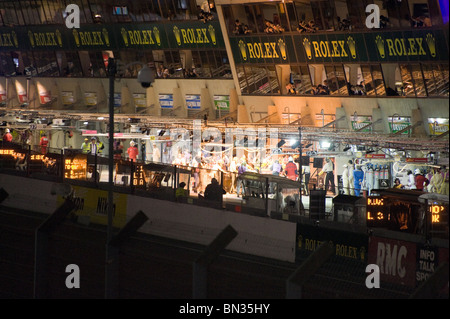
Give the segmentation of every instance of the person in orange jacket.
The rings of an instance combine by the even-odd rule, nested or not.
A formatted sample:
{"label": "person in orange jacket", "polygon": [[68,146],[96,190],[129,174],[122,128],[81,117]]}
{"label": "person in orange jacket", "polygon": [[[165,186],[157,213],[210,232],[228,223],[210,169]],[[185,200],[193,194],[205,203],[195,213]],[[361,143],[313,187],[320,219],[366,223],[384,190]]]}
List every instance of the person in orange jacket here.
{"label": "person in orange jacket", "polygon": [[47,151],[49,140],[46,135],[45,133],[44,133],[41,138],[40,141],[41,153],[46,155]]}

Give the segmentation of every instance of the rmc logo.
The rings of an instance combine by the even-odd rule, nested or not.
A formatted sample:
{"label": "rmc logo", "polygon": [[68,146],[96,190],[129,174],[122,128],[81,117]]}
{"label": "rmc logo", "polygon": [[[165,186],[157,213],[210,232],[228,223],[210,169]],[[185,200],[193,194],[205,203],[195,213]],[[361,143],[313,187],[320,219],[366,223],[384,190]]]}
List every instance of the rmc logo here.
{"label": "rmc logo", "polygon": [[71,29],[76,28],[80,28],[80,10],[78,5],[74,4],[70,4],[65,8],[65,12],[67,16],[65,18],[65,23],[67,28]]}

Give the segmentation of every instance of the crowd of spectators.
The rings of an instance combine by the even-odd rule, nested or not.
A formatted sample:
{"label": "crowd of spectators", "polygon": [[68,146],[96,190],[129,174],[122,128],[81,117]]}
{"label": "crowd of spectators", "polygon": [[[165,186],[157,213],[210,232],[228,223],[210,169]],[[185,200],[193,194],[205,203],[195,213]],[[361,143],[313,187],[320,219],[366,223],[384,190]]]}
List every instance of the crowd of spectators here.
{"label": "crowd of spectators", "polygon": [[317,27],[312,20],[308,22],[307,22],[300,20],[298,23],[297,30],[298,32],[313,33],[317,31],[318,29]]}

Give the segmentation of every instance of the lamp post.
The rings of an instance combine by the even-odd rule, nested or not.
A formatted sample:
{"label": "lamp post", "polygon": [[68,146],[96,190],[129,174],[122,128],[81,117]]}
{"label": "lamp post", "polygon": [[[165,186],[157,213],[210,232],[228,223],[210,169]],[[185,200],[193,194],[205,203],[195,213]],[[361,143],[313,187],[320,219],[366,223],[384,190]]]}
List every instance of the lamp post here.
{"label": "lamp post", "polygon": [[110,242],[113,234],[113,218],[114,212],[113,195],[113,177],[114,159],[113,155],[114,147],[114,85],[116,70],[117,72],[115,61],[113,58],[108,58],[108,65],[109,89],[109,140],[108,169],[109,167],[108,185],[107,226],[106,256],[106,261],[105,265],[106,269],[105,274],[105,298],[109,298],[114,297],[113,281],[111,274],[113,265],[113,260],[115,257],[110,246]]}
{"label": "lamp post", "polygon": [[[303,214],[304,212],[304,206],[302,202],[302,185],[303,181],[302,164],[302,136],[301,125],[301,121],[300,121],[298,129],[299,135],[299,171],[300,191],[299,198],[300,210],[300,214]],[[305,192],[308,186],[309,185],[305,185]]]}

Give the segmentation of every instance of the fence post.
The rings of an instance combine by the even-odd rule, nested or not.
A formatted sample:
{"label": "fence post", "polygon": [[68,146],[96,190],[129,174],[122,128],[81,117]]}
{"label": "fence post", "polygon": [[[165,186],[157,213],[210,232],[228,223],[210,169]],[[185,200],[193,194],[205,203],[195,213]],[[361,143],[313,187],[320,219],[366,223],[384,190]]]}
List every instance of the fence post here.
{"label": "fence post", "polygon": [[141,211],[138,211],[116,235],[112,237],[110,241],[106,243],[106,254],[105,277],[105,299],[117,299],[119,296],[119,256],[120,246],[136,232],[149,218]]}
{"label": "fence post", "polygon": [[194,261],[193,266],[193,299],[203,299],[207,298],[207,271],[208,267],[219,255],[225,248],[238,234],[232,226],[228,225],[210,244],[202,254]]}
{"label": "fence post", "polygon": [[327,261],[334,253],[334,245],[329,242],[325,242],[320,245],[318,249],[311,253],[311,254],[294,272],[287,280],[286,285],[286,299],[302,299],[302,289],[307,280],[321,267],[323,263]]}
{"label": "fence post", "polygon": [[57,209],[40,225],[38,227],[35,232],[35,256],[34,279],[34,299],[43,298],[47,298],[48,288],[47,262],[48,254],[48,246],[49,236],[64,219],[68,215],[75,209],[76,205],[72,200],[66,199],[64,203]]}

